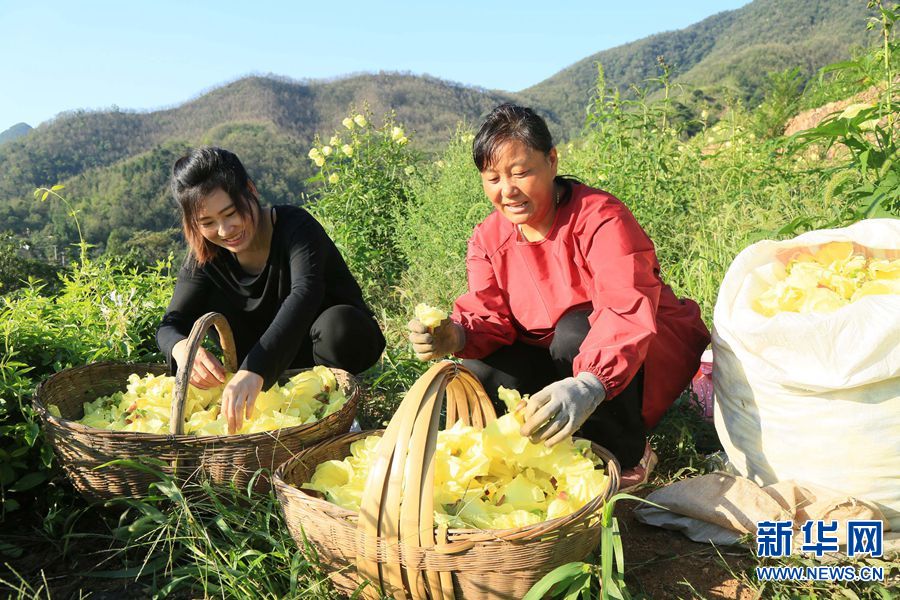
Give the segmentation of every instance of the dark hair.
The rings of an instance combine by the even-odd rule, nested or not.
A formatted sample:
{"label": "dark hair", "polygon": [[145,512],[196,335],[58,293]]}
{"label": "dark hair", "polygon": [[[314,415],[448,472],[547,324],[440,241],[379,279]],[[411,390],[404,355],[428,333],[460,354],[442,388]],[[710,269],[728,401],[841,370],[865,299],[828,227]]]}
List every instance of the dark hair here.
{"label": "dark hair", "polygon": [[181,209],[183,230],[189,246],[200,266],[213,259],[218,252],[219,247],[206,240],[199,231],[197,220],[197,214],[203,199],[219,189],[227,193],[241,217],[256,225],[252,205],[259,207],[259,201],[253,184],[239,158],[233,153],[225,149],[207,146],[194,149],[177,160],[174,166],[171,184],[171,190]]}
{"label": "dark hair", "polygon": [[544,119],[531,109],[509,103],[505,103],[496,107],[488,114],[473,141],[473,158],[478,171],[483,171],[493,163],[501,146],[508,141],[517,140],[534,150],[548,154],[554,146],[550,132]]}

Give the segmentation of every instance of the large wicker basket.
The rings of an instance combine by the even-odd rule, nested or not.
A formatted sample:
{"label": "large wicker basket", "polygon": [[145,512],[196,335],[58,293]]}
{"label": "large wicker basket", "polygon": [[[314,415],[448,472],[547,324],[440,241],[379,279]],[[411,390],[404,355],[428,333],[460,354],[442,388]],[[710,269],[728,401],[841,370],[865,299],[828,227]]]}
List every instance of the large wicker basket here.
{"label": "large wicker basket", "polygon": [[[148,457],[164,461],[168,466],[163,470],[183,481],[198,477],[207,477],[217,484],[232,481],[239,486],[245,486],[260,468],[272,470],[304,447],[348,431],[356,414],[359,392],[355,378],[344,370],[332,369],[348,399],[341,409],[318,422],[252,434],[212,436],[182,435],[184,402],[187,392],[189,368],[178,373],[173,407],[172,430],[168,435],[103,430],[85,426],[73,421],[83,416],[83,403],[125,389],[128,374],[164,374],[168,368],[163,364],[140,363],[127,364],[106,362],[67,369],[54,375],[37,387],[33,404],[43,424],[45,439],[53,447],[64,470],[77,490],[90,500],[104,500],[116,497],[140,497],[147,494],[149,485],[158,479],[153,473],[124,464],[103,465],[117,459],[140,459]],[[232,333],[224,317],[216,313],[208,313],[197,321],[190,335],[188,364],[192,364],[202,340],[212,324],[218,330],[227,368],[233,372],[237,368]],[[59,408],[61,417],[52,416],[46,408],[52,404]],[[268,485],[264,475],[256,482],[259,490]],[[285,378],[300,371],[285,372]]]}
{"label": "large wicker basket", "polygon": [[310,480],[318,463],[347,457],[351,443],[377,432],[350,433],[307,448],[275,471],[274,482],[291,534],[302,548],[307,539],[314,544],[336,588],[349,595],[367,581],[363,596],[378,599],[383,593],[397,598],[465,598],[520,599],[542,577],[560,564],[583,559],[600,543],[599,508],[617,491],[620,473],[617,461],[608,451],[595,444],[592,450],[606,462],[608,481],[606,491],[573,514],[527,527],[503,530],[448,529],[434,526],[433,494],[434,460],[441,407],[446,397],[446,428],[459,420],[480,428],[497,417],[480,383],[469,370],[447,361],[435,365],[413,385],[383,435],[367,482],[359,513],[344,509],[297,487]]}

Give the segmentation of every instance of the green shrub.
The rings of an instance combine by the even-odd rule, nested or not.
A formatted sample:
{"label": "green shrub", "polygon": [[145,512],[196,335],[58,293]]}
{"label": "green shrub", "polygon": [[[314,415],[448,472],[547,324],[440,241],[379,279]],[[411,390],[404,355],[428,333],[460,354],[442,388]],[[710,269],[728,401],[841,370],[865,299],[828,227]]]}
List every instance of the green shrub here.
{"label": "green shrub", "polygon": [[491,205],[484,195],[479,174],[473,163],[471,152],[473,134],[460,128],[442,155],[411,184],[412,198],[406,215],[398,221],[397,242],[408,265],[403,286],[410,296],[408,304],[424,302],[449,310],[455,298],[466,291],[466,277],[465,262],[467,242],[475,226],[492,211]]}
{"label": "green shrub", "polygon": [[58,269],[53,265],[19,255],[19,250],[24,242],[9,233],[2,233],[0,237],[0,295],[7,294],[24,286],[28,285],[29,281],[35,282],[40,281],[53,288],[59,284]]}
{"label": "green shrub", "polygon": [[410,149],[406,135],[389,115],[379,128],[369,122],[371,115],[367,113],[344,118],[345,131],[335,133],[327,143],[317,137],[308,157],[319,167],[319,173],[312,179],[321,183],[321,188],[307,207],[328,231],[360,285],[366,298],[377,308],[391,304],[392,293],[406,267],[405,258],[397,246],[395,228],[397,220],[402,218],[408,205],[409,189],[408,183],[418,161],[417,154]]}
{"label": "green shrub", "polygon": [[864,218],[900,216],[900,161],[898,161],[897,108],[900,104],[895,76],[900,49],[893,30],[896,21],[900,20],[900,6],[884,7],[882,1],[869,1],[869,7],[878,9],[878,16],[869,18],[869,29],[880,29],[881,45],[852,60],[832,65],[827,69],[838,76],[843,73],[852,75],[862,71],[869,72],[871,82],[878,87],[875,102],[851,104],[841,111],[830,115],[813,128],[798,132],[790,138],[790,148],[795,156],[801,157],[804,153],[833,150],[835,165],[822,171],[830,177],[823,199],[828,203],[837,195],[844,198],[842,214],[831,221],[812,220],[812,225],[823,227],[847,224]]}
{"label": "green shrub", "polygon": [[768,74],[765,85],[764,100],[754,111],[752,121],[753,132],[759,137],[775,138],[782,135],[788,120],[796,114],[802,93],[803,76],[798,66],[781,72]]}
{"label": "green shrub", "polygon": [[137,361],[161,359],[154,338],[154,332],[168,302],[174,282],[169,263],[159,263],[152,269],[139,271],[108,259],[77,264],[63,277],[60,291],[51,297],[42,286],[31,285],[3,298],[0,307],[0,450],[0,492],[4,514],[43,496],[34,492],[49,478],[52,459],[50,449],[43,445],[31,406],[31,398],[36,385],[50,375],[68,367],[106,360]]}

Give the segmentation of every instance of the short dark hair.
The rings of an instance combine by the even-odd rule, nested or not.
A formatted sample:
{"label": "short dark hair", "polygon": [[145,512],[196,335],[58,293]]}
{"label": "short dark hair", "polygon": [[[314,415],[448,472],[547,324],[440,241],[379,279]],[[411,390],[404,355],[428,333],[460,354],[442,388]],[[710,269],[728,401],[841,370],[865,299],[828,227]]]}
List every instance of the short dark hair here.
{"label": "short dark hair", "polygon": [[501,146],[508,141],[517,140],[534,150],[548,154],[554,146],[550,132],[544,119],[532,109],[505,102],[493,109],[486,117],[473,141],[473,158],[478,171],[483,171],[493,163]]}
{"label": "short dark hair", "polygon": [[219,188],[228,194],[242,218],[249,219],[251,223],[256,224],[252,207],[254,203],[259,209],[259,201],[252,182],[239,158],[233,153],[222,148],[205,146],[192,150],[175,162],[171,183],[171,190],[181,209],[184,234],[197,262],[201,265],[213,259],[219,251],[219,247],[206,240],[199,231],[197,216],[202,200]]}

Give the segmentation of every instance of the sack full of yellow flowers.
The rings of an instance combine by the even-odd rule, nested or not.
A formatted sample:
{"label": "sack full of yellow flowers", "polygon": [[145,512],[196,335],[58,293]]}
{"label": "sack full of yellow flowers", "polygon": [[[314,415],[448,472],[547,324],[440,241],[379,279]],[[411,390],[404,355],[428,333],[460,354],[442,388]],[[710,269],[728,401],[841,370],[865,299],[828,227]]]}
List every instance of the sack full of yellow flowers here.
{"label": "sack full of yellow flowers", "polygon": [[[33,404],[42,422],[44,435],[76,489],[92,501],[119,497],[140,497],[147,494],[149,485],[159,480],[153,469],[158,468],[182,481],[203,476],[216,483],[232,482],[243,488],[263,469],[270,472],[302,448],[349,430],[358,405],[358,386],[350,373],[324,367],[286,372],[278,384],[258,397],[253,412],[236,434],[229,436],[220,409],[221,387],[202,391],[188,384],[189,367],[174,378],[167,376],[168,367],[162,364],[105,362],[70,368],[53,375],[38,387]],[[210,327],[215,326],[223,349],[226,372],[236,372],[237,363],[232,333],[223,315],[209,312],[197,320],[188,339],[190,365]],[[165,466],[146,469],[135,463],[150,458]],[[254,482],[260,490],[269,484],[264,472]]]}
{"label": "sack full of yellow flowers", "polygon": [[716,428],[730,461],[739,473],[763,486],[786,480],[812,484],[877,504],[894,530],[900,529],[900,316],[900,219],[871,219],[840,229],[811,231],[787,241],[764,241],[751,245],[737,256],[724,277],[714,312],[713,342]]}
{"label": "sack full of yellow flowers", "polygon": [[[600,542],[599,511],[618,488],[619,466],[608,450],[584,440],[567,440],[551,448],[531,442],[519,434],[520,416],[511,412],[498,418],[482,386],[469,370],[445,360],[432,366],[410,389],[386,429],[344,435],[308,448],[278,468],[273,479],[289,528],[299,546],[311,541],[337,589],[350,595],[359,589],[365,598],[521,598],[540,578],[561,564],[584,559]],[[501,389],[501,395],[509,406],[519,402],[518,392]],[[445,406],[444,427],[441,431],[442,410]]]}

